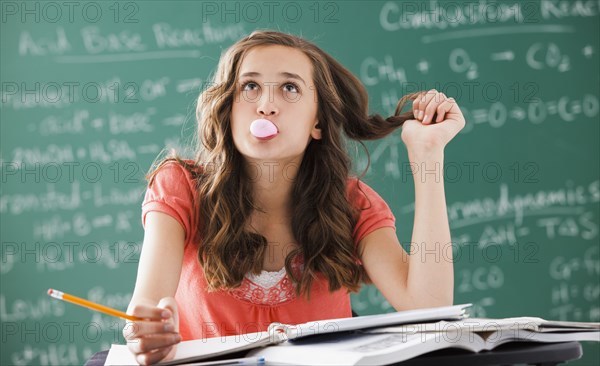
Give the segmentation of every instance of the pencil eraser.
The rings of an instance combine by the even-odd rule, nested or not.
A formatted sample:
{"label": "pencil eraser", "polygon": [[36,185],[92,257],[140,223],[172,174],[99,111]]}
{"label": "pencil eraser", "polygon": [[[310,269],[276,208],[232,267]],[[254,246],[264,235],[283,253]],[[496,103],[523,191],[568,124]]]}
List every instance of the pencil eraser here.
{"label": "pencil eraser", "polygon": [[51,295],[53,291],[53,289],[48,289],[47,293],[49,294],[47,295]]}
{"label": "pencil eraser", "polygon": [[252,135],[258,138],[263,139],[267,139],[273,137],[278,134],[278,130],[276,126],[270,121],[266,119],[257,119],[252,122],[250,126],[250,131]]}

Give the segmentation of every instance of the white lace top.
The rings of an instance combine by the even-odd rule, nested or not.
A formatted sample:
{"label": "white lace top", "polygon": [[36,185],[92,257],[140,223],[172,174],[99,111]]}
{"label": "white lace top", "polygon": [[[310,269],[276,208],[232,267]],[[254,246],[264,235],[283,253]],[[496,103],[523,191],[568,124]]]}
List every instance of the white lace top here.
{"label": "white lace top", "polygon": [[286,274],[285,267],[278,271],[266,271],[264,270],[258,275],[251,273],[246,274],[246,278],[265,289],[268,289],[278,284],[283,278]]}
{"label": "white lace top", "polygon": [[[258,275],[251,273],[247,273],[240,287],[229,291],[235,297],[242,300],[257,304],[266,305],[277,305],[291,300],[295,298],[295,288],[288,277],[284,266],[280,271],[263,271]],[[300,263],[294,263],[292,266],[296,268],[304,266]]]}

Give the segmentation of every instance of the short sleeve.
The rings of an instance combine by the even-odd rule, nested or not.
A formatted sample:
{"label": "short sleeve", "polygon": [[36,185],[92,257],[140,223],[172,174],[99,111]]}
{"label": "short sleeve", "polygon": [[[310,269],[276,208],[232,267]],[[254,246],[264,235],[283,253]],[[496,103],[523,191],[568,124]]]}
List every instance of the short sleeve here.
{"label": "short sleeve", "polygon": [[148,212],[155,211],[164,213],[174,218],[181,224],[184,229],[187,240],[193,230],[192,225],[194,221],[194,187],[190,172],[178,163],[174,161],[165,163],[156,173],[153,180],[148,185],[142,205],[142,223],[145,228],[145,220]]}
{"label": "short sleeve", "polygon": [[[348,186],[350,203],[359,210],[359,214],[357,222],[353,232],[354,241],[356,246],[366,235],[378,229],[384,227],[391,227],[395,229],[395,218],[390,208],[384,200],[371,187],[357,179],[351,179]],[[357,187],[357,180],[359,187]]]}

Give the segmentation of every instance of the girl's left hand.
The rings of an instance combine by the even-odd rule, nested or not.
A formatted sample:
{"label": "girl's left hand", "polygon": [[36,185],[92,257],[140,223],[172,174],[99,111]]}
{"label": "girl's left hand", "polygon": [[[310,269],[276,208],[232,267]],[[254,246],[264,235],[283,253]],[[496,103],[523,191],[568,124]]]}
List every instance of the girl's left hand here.
{"label": "girl's left hand", "polygon": [[[405,121],[402,127],[401,137],[410,152],[427,153],[442,151],[448,143],[465,125],[465,119],[456,102],[453,98],[448,98],[442,93],[432,88],[430,91],[421,93],[413,102],[413,112],[415,119]],[[433,118],[435,113],[435,121]]]}

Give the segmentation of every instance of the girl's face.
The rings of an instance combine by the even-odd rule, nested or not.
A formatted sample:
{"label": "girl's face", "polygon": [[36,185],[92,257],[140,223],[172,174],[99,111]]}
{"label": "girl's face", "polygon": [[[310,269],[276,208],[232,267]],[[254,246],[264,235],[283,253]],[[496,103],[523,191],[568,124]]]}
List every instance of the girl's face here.
{"label": "girl's face", "polygon": [[[276,45],[254,47],[250,50],[242,61],[231,113],[231,126],[234,143],[237,149],[248,161],[295,162],[299,163],[310,140],[321,138],[321,131],[317,127],[317,96],[312,77],[312,65],[310,60],[303,52],[293,48]],[[253,121],[260,118],[269,120],[276,125],[279,132],[273,139],[261,140],[250,134],[250,126]]]}

